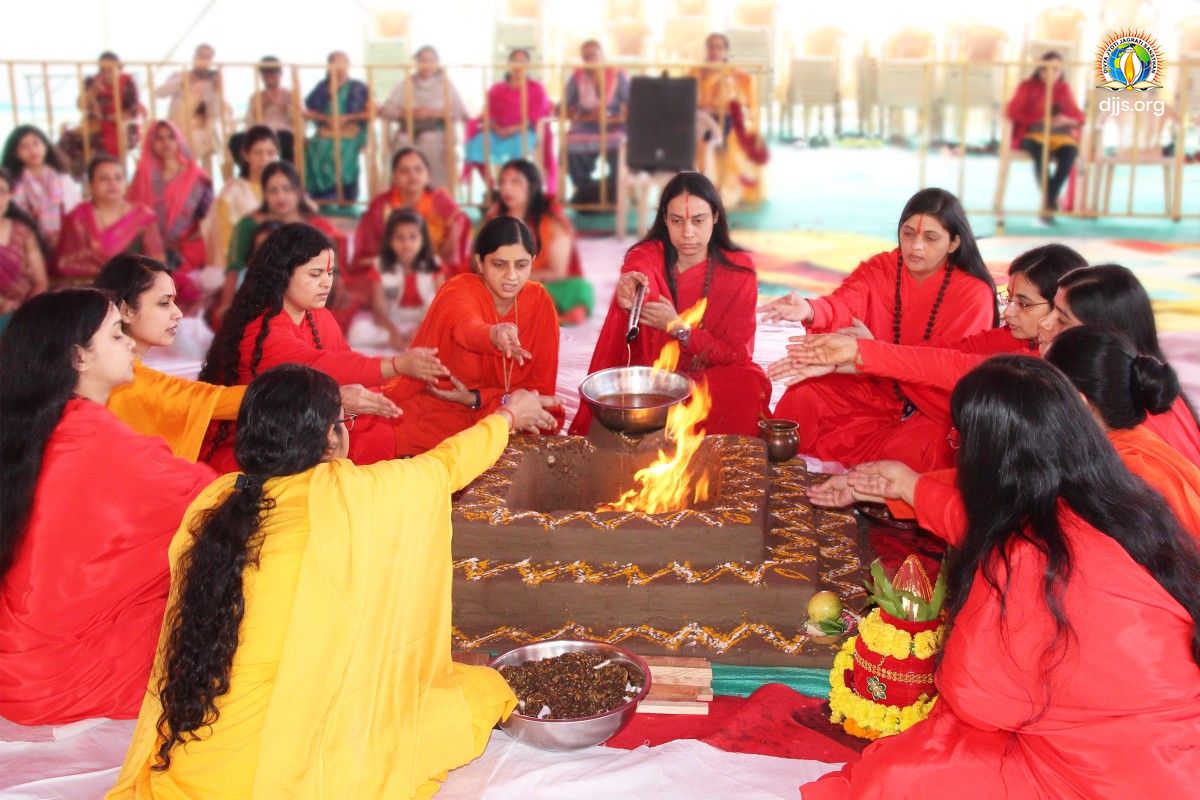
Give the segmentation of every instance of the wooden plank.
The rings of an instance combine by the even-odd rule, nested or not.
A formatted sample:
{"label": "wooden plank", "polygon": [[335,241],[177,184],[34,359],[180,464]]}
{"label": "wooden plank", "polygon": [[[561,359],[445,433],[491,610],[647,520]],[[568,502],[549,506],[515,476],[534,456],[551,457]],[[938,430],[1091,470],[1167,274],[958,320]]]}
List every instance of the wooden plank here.
{"label": "wooden plank", "polygon": [[705,669],[690,667],[651,667],[652,682],[657,683],[692,686],[711,686],[713,679],[711,668]]}
{"label": "wooden plank", "polygon": [[660,714],[705,715],[709,714],[709,704],[705,702],[673,701],[654,701],[646,700],[638,704],[637,713]]}
{"label": "wooden plank", "polygon": [[674,701],[678,700],[685,701],[703,701],[707,702],[713,700],[713,693],[710,687],[668,685],[653,683],[646,699],[653,701],[662,700]]}
{"label": "wooden plank", "polygon": [[643,660],[651,667],[652,671],[657,667],[693,667],[711,669],[711,664],[707,659],[695,657],[653,656],[644,656]]}
{"label": "wooden plank", "polygon": [[452,660],[457,663],[478,666],[486,666],[491,659],[489,655],[485,653],[467,652],[454,652],[452,655]]}

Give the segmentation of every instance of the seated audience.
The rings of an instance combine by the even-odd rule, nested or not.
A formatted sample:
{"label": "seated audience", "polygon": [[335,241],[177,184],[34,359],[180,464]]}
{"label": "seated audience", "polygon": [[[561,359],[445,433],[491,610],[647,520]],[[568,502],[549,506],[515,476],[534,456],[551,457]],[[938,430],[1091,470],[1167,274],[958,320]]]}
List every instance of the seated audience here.
{"label": "seated audience", "polygon": [[373,198],[359,222],[354,236],[354,249],[357,268],[363,269],[372,265],[379,254],[384,241],[384,226],[393,211],[404,208],[414,210],[424,218],[434,250],[449,275],[470,270],[470,220],[446,190],[431,187],[429,161],[423,152],[410,146],[396,152],[392,158],[391,187]]}
{"label": "seated audience", "polygon": [[182,135],[170,121],[160,121],[149,127],[127,196],[131,202],[150,207],[157,215],[160,235],[166,252],[166,264],[170,269],[186,272],[203,268],[207,263],[207,251],[201,227],[213,199],[212,181],[192,156]]}
{"label": "seated audience", "polygon": [[1020,797],[1178,797],[1191,795],[1200,758],[1195,742],[1200,716],[1195,699],[1200,693],[1200,553],[1160,495],[1127,471],[1074,387],[1056,368],[1034,357],[1001,354],[969,373],[954,390],[951,410],[959,436],[957,492],[967,521],[948,569],[949,635],[935,675],[940,696],[929,717],[898,735],[878,740],[856,761],[800,789],[805,800],[875,796]]}
{"label": "seated audience", "polygon": [[[756,96],[754,79],[744,71],[729,65],[730,41],[723,33],[712,33],[705,40],[706,64],[712,65],[698,70],[698,112],[709,117],[722,133],[723,138],[719,152],[719,163],[714,165],[702,164],[700,169],[705,172],[715,171],[719,182],[722,199],[726,206],[734,207],[740,203],[759,204],[764,200],[763,169],[770,159],[765,140],[758,131],[758,100]],[[703,157],[705,149],[698,145],[698,152]]]}
{"label": "seated audience", "polygon": [[[389,419],[400,416],[400,410],[388,398],[367,389],[402,374],[412,376],[422,384],[447,374],[433,350],[418,348],[397,356],[383,357],[364,356],[350,349],[331,313],[324,307],[334,285],[334,246],[320,230],[304,223],[289,223],[272,233],[253,254],[245,279],[220,325],[199,375],[200,380],[224,386],[247,385],[258,374],[281,363],[303,363],[330,374],[343,388],[343,401],[349,412],[360,415],[358,431],[351,446],[350,457],[357,463],[370,463],[393,456],[396,444]],[[202,451],[203,458],[223,471],[235,471],[230,423],[213,423]]]}
{"label": "seated audience", "polygon": [[68,166],[64,157],[41,130],[33,126],[25,125],[17,127],[6,141],[0,161],[0,166],[7,170],[15,181],[11,188],[13,202],[28,213],[51,251],[57,246],[63,217],[74,209],[82,200],[80,187],[68,172]]}
{"label": "seated audience", "polygon": [[36,227],[35,223],[25,211],[14,203],[12,189],[14,182],[7,169],[0,167],[0,331],[10,314],[30,297],[46,291],[48,284],[45,262],[48,250]]}
{"label": "seated audience", "polygon": [[[282,86],[282,73],[280,61],[277,57],[269,55],[260,59],[259,73],[263,88],[254,92],[249,99],[246,121],[249,130],[260,125],[268,128],[277,136],[279,157],[294,164],[294,116],[297,112],[292,93]],[[247,134],[239,133],[231,137],[231,150],[239,152],[246,146],[234,147],[232,140]]]}
{"label": "seated audience", "polygon": [[252,248],[255,234],[264,223],[273,221],[283,223],[303,222],[316,228],[335,244],[335,266],[346,263],[346,240],[344,235],[325,218],[318,213],[316,205],[305,195],[299,174],[294,166],[286,162],[274,161],[263,170],[261,178],[263,200],[259,207],[238,221],[233,230],[228,253],[225,282],[219,299],[215,316],[218,321],[232,302],[235,291],[244,279]]}
{"label": "seated audience", "polygon": [[[489,88],[486,99],[487,108],[485,116],[468,124],[465,157],[468,167],[478,168],[490,188],[492,166],[502,164],[515,158],[537,158],[538,134],[539,124],[551,114],[552,104],[544,86],[539,82],[527,76],[526,69],[531,57],[526,49],[513,49],[508,58],[509,69],[502,80]],[[551,185],[555,184],[556,168],[552,140],[547,128],[542,138],[543,147],[542,160],[547,166]],[[488,143],[486,158],[484,148],[485,135]]]}
{"label": "seated audience", "polygon": [[305,117],[314,122],[315,134],[307,140],[305,151],[305,178],[308,190],[315,199],[354,203],[358,198],[360,169],[359,156],[366,142],[367,122],[369,118],[368,105],[372,102],[367,84],[349,77],[350,58],[343,52],[335,51],[327,59],[328,68],[325,78],[316,85],[305,100]]}
{"label": "seated audience", "polygon": [[[429,185],[435,188],[447,188],[452,168],[448,159],[453,157],[452,139],[447,139],[447,125],[452,135],[455,125],[467,119],[465,108],[456,88],[439,64],[438,52],[432,47],[427,45],[420,48],[415,55],[416,70],[410,78],[400,79],[381,108],[380,115],[399,124],[391,143],[392,150],[414,146],[424,155],[429,171]],[[412,130],[407,129],[411,114]]]}
{"label": "seated audience", "polygon": [[280,141],[269,127],[258,125],[237,136],[229,143],[239,167],[239,175],[225,182],[211,207],[207,222],[209,262],[214,266],[227,267],[233,230],[239,221],[259,208],[263,204],[262,175],[266,167],[280,158]]}
{"label": "seated audience", "polygon": [[155,91],[155,97],[169,98],[168,117],[180,134],[183,145],[203,167],[205,173],[212,174],[213,158],[223,147],[221,130],[223,126],[225,105],[222,98],[222,74],[212,66],[216,50],[210,45],[201,43],[195,50],[191,70],[173,72]]}
{"label": "seated audience", "polygon": [[92,161],[87,170],[90,199],[76,207],[65,219],[57,248],[53,277],[60,283],[83,283],[92,281],[104,263],[120,253],[136,253],[161,261],[165,260],[165,252],[155,212],[143,204],[130,202],[126,199],[127,186],[124,168],[115,157],[101,155]]}
{"label": "seated audience", "polygon": [[512,711],[517,700],[501,676],[490,668],[455,664],[450,655],[451,561],[450,497],[494,463],[506,446],[510,429],[536,424],[547,415],[532,392],[516,392],[509,405],[423,456],[359,467],[345,458],[356,431],[331,377],[301,365],[281,365],[253,380],[238,420],[237,457],[246,472],[221,477],[194,503],[171,545],[172,592],[170,610],[159,641],[159,657],[122,772],[108,798],[225,797],[430,797],[449,771],[482,754],[494,725]]}
{"label": "seated audience", "polygon": [[119,312],[100,290],[73,288],[38,295],[19,308],[0,339],[0,682],[0,717],[22,725],[64,724],[91,717],[128,718],[135,716],[146,686],[168,591],[167,545],[187,506],[216,475],[209,467],[175,458],[162,440],[133,432],[103,407],[112,391],[132,379],[133,342],[123,334]]}
{"label": "seated audience", "polygon": [[144,256],[127,254],[115,257],[102,268],[93,285],[109,293],[121,316],[124,332],[134,343],[133,381],[115,389],[108,398],[107,407],[119,419],[140,434],[163,438],[177,457],[196,462],[210,421],[235,419],[245,390],[244,386],[218,386],[161,373],[144,365],[142,359],[151,348],[172,346],[182,315],[176,303],[176,289],[170,273],[163,264]]}
{"label": "seated audience", "polygon": [[[140,136],[139,121],[142,111],[136,82],[132,76],[124,72],[119,57],[111,51],[105,51],[99,56],[97,73],[86,78],[84,82],[84,91],[79,100],[79,105],[85,116],[83,135],[87,137],[93,158],[102,155],[119,157],[135,147]],[[118,121],[125,130],[118,134]],[[83,157],[80,146],[80,164]]]}
{"label": "seated audience", "polygon": [[[645,237],[626,253],[616,291],[589,366],[589,373],[619,365],[653,365],[667,344],[675,340],[681,349],[678,370],[696,381],[707,383],[713,406],[702,428],[709,434],[759,435],[758,423],[768,409],[772,387],[762,369],[752,361],[756,326],[755,313],[758,291],[756,271],[751,255],[732,242],[724,206],[712,182],[698,172],[680,172],[664,187],[653,225]],[[638,337],[627,348],[626,339],[630,311],[638,284],[647,288]],[[592,421],[589,407],[582,405],[569,430],[573,434],[587,434]],[[701,321],[690,326],[679,316],[706,302]]]}
{"label": "seated audience", "polygon": [[[448,373],[437,388],[417,376],[404,377],[385,386],[383,391],[404,410],[404,417],[395,424],[396,455],[414,455],[432,449],[449,436],[465,430],[506,404],[516,389],[527,389],[549,397],[555,394],[559,346],[558,322],[551,298],[543,287],[529,278],[538,244],[526,225],[514,217],[497,217],[481,227],[474,244],[475,273],[457,275],[442,285],[413,339],[413,348],[427,348],[439,355]],[[552,410],[555,423],[541,429],[555,433],[563,424],[563,409],[557,404]]]}
{"label": "seated audience", "polygon": [[[600,203],[599,182],[593,177],[596,165],[603,148],[607,169],[606,179],[607,185],[606,201],[614,202],[616,198],[617,153],[623,141],[630,91],[629,78],[625,71],[604,64],[604,54],[599,41],[591,39],[581,44],[580,59],[588,66],[576,69],[566,83],[563,102],[571,124],[567,139],[567,159],[568,171],[574,191],[572,203]],[[604,116],[605,143],[600,141],[602,111]]]}
{"label": "seated audience", "polygon": [[347,338],[352,346],[389,346],[399,350],[407,347],[446,276],[435,254],[424,219],[414,211],[400,208],[390,215],[384,230],[383,245],[369,287],[370,294],[367,299],[370,315],[360,313],[350,327]]}
{"label": "seated audience", "polygon": [[518,217],[526,223],[538,239],[539,252],[532,266],[531,278],[541,283],[551,295],[563,324],[578,324],[590,316],[594,302],[594,288],[584,277],[573,228],[564,209],[552,198],[547,196],[538,169],[531,161],[516,159],[505,164],[500,173],[497,199],[485,218],[503,215]]}
{"label": "seated audience", "polygon": [[[859,265],[830,296],[808,299],[792,294],[767,305],[764,320],[784,319],[804,324],[808,332],[840,331],[899,344],[947,348],[965,337],[998,325],[995,285],[979,253],[971,227],[956,197],[943,189],[919,190],[906,204],[897,225],[898,249],[880,253]],[[944,442],[944,422],[926,417],[897,382],[849,375],[827,375],[790,387],[777,403],[773,416],[798,421],[801,451],[849,465],[885,458],[896,458],[919,470],[948,466],[953,459]]]}
{"label": "seated audience", "polygon": [[[1011,145],[1029,154],[1033,162],[1035,180],[1042,195],[1040,220],[1052,221],[1054,212],[1058,210],[1058,198],[1068,179],[1078,153],[1080,128],[1086,117],[1076,103],[1069,84],[1063,74],[1063,62],[1060,53],[1051,51],[1042,56],[1041,64],[1030,77],[1021,82],[1006,107],[1005,112],[1012,124]],[[1046,125],[1046,94],[1048,84],[1051,88],[1049,130]],[[1043,183],[1043,152],[1047,152],[1052,163]]]}

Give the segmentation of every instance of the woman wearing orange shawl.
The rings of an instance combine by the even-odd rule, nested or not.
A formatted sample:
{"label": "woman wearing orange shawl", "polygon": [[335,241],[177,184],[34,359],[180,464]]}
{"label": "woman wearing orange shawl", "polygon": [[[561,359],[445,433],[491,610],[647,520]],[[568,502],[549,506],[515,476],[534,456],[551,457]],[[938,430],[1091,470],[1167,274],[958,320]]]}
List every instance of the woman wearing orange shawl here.
{"label": "woman wearing orange shawl", "polygon": [[117,388],[109,396],[107,406],[117,417],[139,433],[163,438],[177,457],[197,461],[209,423],[213,420],[236,420],[245,386],[220,386],[164,374],[144,365],[141,359],[153,347],[173,344],[182,313],[175,302],[175,285],[165,265],[144,256],[127,254],[116,257],[106,264],[93,285],[110,293],[120,312],[126,335],[133,339],[135,347],[133,381]]}
{"label": "woman wearing orange shawl", "polygon": [[[626,364],[652,366],[666,344],[674,339],[682,345],[678,370],[695,380],[707,382],[713,406],[703,426],[709,434],[758,435],[758,421],[767,413],[772,388],[762,368],[753,362],[757,278],[751,257],[731,242],[724,208],[712,182],[698,172],[681,172],[664,187],[653,227],[643,240],[628,250],[615,296],[602,329],[589,368],[589,373]],[[627,348],[626,335],[634,293],[638,284],[648,287],[638,337]],[[571,434],[586,435],[592,422],[590,409],[582,404],[570,427]],[[700,322],[690,326],[684,323],[679,314],[695,308],[702,300],[707,303]]]}
{"label": "woman wearing orange shawl", "polygon": [[372,269],[381,250],[386,222],[393,211],[402,208],[412,208],[425,219],[434,250],[449,275],[471,271],[470,236],[470,220],[446,190],[430,187],[430,170],[426,155],[415,147],[406,147],[397,151],[392,159],[392,183],[390,188],[372,198],[356,229],[354,240],[355,264],[353,272],[358,273]]}
{"label": "woman wearing orange shawl", "polygon": [[550,294],[560,315],[560,322],[565,325],[582,323],[591,314],[594,303],[594,288],[583,276],[574,229],[565,212],[555,199],[546,195],[538,168],[527,159],[514,159],[503,165],[499,177],[497,201],[485,216],[485,220],[504,215],[520,218],[531,228],[538,240],[539,251],[532,265],[531,278],[542,284]]}
{"label": "woman wearing orange shawl", "polygon": [[172,122],[161,120],[149,128],[144,139],[140,157],[127,194],[127,200],[150,207],[157,214],[160,234],[166,251],[166,265],[172,269],[189,270],[202,268],[207,262],[207,253],[201,224],[213,200],[212,181],[191,155],[185,139]]}
{"label": "woman wearing orange shawl", "polygon": [[[483,225],[474,244],[475,273],[456,276],[443,284],[413,339],[413,347],[433,348],[452,375],[447,382],[435,388],[413,378],[401,378],[385,386],[383,392],[402,408],[405,416],[395,424],[396,455],[413,455],[426,451],[506,404],[513,390],[527,389],[548,397],[555,394],[559,344],[558,318],[548,292],[528,277],[537,251],[537,242],[524,222],[512,217],[498,217]],[[564,418],[561,405],[550,409],[560,429]]]}
{"label": "woman wearing orange shawl", "polygon": [[22,725],[62,724],[93,717],[128,718],[136,715],[149,673],[168,590],[167,546],[187,506],[217,475],[208,467],[174,457],[160,439],[134,433],[103,406],[113,390],[132,379],[133,342],[123,334],[119,313],[103,293],[89,288],[72,288],[35,296],[18,310],[0,340],[0,716]]}
{"label": "woman wearing orange shawl", "polygon": [[138,253],[161,261],[166,257],[156,215],[148,206],[126,201],[126,184],[124,168],[115,157],[99,156],[89,164],[87,174],[91,199],[76,207],[64,220],[58,244],[53,276],[60,283],[89,283],[109,259],[121,253]]}
{"label": "woman wearing orange shawl", "polygon": [[[698,87],[698,110],[712,118],[715,125],[723,124],[722,132],[724,139],[721,149],[720,164],[717,170],[722,198],[726,205],[732,207],[743,201],[750,204],[760,204],[764,198],[762,172],[770,158],[765,139],[753,128],[757,126],[758,106],[754,80],[747,73],[728,64],[730,44],[725,34],[713,33],[705,39],[706,63],[710,65],[697,71]],[[713,165],[703,164],[702,171],[709,172]],[[697,151],[703,158],[704,148],[699,147]]]}

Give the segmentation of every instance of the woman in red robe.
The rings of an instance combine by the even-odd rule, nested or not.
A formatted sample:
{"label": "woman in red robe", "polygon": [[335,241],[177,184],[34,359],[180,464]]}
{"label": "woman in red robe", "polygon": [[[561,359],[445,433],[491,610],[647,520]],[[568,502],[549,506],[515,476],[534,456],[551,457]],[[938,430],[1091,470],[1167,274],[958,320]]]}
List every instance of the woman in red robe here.
{"label": "woman in red robe", "polygon": [[68,289],[34,297],[15,313],[0,342],[0,717],[23,725],[62,724],[90,717],[135,718],[150,671],[169,586],[167,547],[189,503],[217,476],[210,467],[175,458],[161,438],[139,435],[120,422],[104,405],[111,391],[133,379],[133,343],[122,331],[120,314],[103,293],[92,289]]}
{"label": "woman in red robe", "polygon": [[874,742],[857,761],[800,789],[804,799],[916,797],[1182,797],[1192,795],[1200,768],[1200,650],[1197,624],[1200,619],[1200,553],[1162,499],[1128,472],[1080,399],[1078,391],[1058,370],[1038,359],[1009,355],[996,357],[964,378],[953,393],[954,420],[961,435],[958,490],[968,517],[963,544],[947,568],[950,633],[935,677],[940,696],[929,718],[898,735]]}
{"label": "woman in red robe", "polygon": [[[771,367],[774,378],[800,378],[835,367],[868,375],[897,379],[927,401],[924,408],[937,407],[937,396],[946,397],[961,377],[984,361],[993,353],[942,348],[915,348],[833,334],[800,338],[788,346],[789,356]],[[1114,328],[1130,338],[1139,352],[1168,364],[1158,341],[1152,306],[1144,288],[1130,269],[1117,265],[1102,265],[1073,271],[1062,277],[1053,298],[1052,311],[1039,322],[1037,338],[1040,351],[1045,351],[1058,333],[1081,324]],[[1168,410],[1149,414],[1144,424],[1188,459],[1200,467],[1200,432],[1195,411],[1182,391]]]}
{"label": "woman in red robe", "polygon": [[[448,374],[433,350],[414,348],[398,356],[380,357],[362,355],[350,349],[334,317],[324,306],[332,289],[334,270],[334,246],[320,230],[303,223],[289,223],[273,232],[253,254],[247,276],[215,336],[198,380],[220,385],[248,384],[259,373],[281,363],[302,363],[331,375],[341,386],[346,411],[359,416],[349,455],[358,464],[369,464],[396,455],[390,421],[401,414],[392,402],[372,388],[403,373],[425,383]],[[237,470],[232,451],[232,422],[211,424],[201,457],[223,471]]]}
{"label": "woman in red robe", "polygon": [[[842,331],[897,344],[945,347],[998,324],[994,281],[981,259],[970,225],[957,198],[942,189],[925,189],[915,194],[904,207],[898,226],[899,248],[864,261],[831,295],[810,300],[791,295],[767,305],[763,321],[784,320],[803,323],[810,332]],[[921,470],[941,467],[953,462],[940,425],[925,416],[897,382],[844,375],[827,375],[789,388],[779,400],[773,415],[799,422],[801,451],[848,464],[893,457]]]}
{"label": "woman in red robe", "polygon": [[[413,347],[436,351],[450,374],[437,388],[413,377],[403,377],[386,385],[383,392],[402,408],[405,416],[394,425],[396,456],[416,455],[435,447],[444,439],[467,428],[505,404],[515,389],[527,389],[549,398],[555,394],[559,343],[558,315],[546,289],[528,278],[539,248],[529,228],[517,218],[504,216],[492,219],[480,229],[474,244],[474,272],[453,277],[441,287],[413,339]],[[552,432],[560,429],[565,418],[560,404],[549,409],[557,422]]]}
{"label": "woman in red robe", "polygon": [[[646,237],[627,252],[616,291],[590,363],[589,372],[625,365],[652,365],[668,342],[679,341],[681,352],[678,370],[694,380],[705,382],[712,397],[712,408],[702,427],[709,434],[759,435],[758,423],[768,412],[771,387],[763,369],[753,362],[757,278],[752,258],[731,241],[725,209],[713,184],[702,173],[681,172],[664,187],[654,223]],[[637,285],[648,287],[637,337],[627,348],[626,331]],[[586,435],[593,419],[587,404],[582,404],[569,430],[573,435]],[[696,307],[702,300],[707,302],[701,320],[693,325],[685,324],[679,315]]]}

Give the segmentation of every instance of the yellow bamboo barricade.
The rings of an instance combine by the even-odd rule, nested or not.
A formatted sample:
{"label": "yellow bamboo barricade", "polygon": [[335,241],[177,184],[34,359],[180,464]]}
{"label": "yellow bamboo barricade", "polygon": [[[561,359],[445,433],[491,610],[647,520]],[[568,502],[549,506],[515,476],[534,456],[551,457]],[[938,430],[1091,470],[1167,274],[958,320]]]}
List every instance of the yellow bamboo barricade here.
{"label": "yellow bamboo barricade", "polygon": [[457,147],[458,140],[453,113],[452,87],[448,74],[443,71],[443,123],[444,157],[448,191],[452,197],[456,196],[458,183],[455,154]]}
{"label": "yellow bamboo barricade", "polygon": [[1200,80],[1200,61],[1194,60],[1183,60],[1180,65],[1182,69],[1177,72],[1179,106],[1177,111],[1178,117],[1175,140],[1174,161],[1174,176],[1172,206],[1172,221],[1179,222],[1183,218],[1182,197],[1182,190],[1184,175],[1187,125],[1190,96],[1188,81],[1194,74],[1195,80]]}
{"label": "yellow bamboo barricade", "polygon": [[82,111],[80,128],[82,139],[83,162],[86,168],[91,159],[91,153],[90,138],[91,134],[89,121],[91,116],[91,102],[87,94],[82,62],[75,64],[78,89],[80,99],[78,103]]}
{"label": "yellow bamboo barricade", "polygon": [[54,119],[52,92],[49,75],[49,65],[43,61],[41,70],[42,76],[44,99],[47,111],[47,132],[53,139],[55,126]]}
{"label": "yellow bamboo barricade", "polygon": [[11,100],[11,110],[14,128],[19,127],[20,113],[18,106],[18,98],[16,89],[15,68],[15,64],[10,62],[7,66],[9,92]]}
{"label": "yellow bamboo barricade", "polygon": [[374,196],[378,190],[378,170],[374,168],[375,160],[374,156],[378,144],[375,127],[376,113],[374,70],[371,64],[365,65],[368,91],[365,155],[364,161],[368,166],[367,177],[367,198]]}
{"label": "yellow bamboo barricade", "polygon": [[300,67],[294,64],[291,70],[292,74],[293,124],[295,129],[294,140],[294,151],[295,165],[298,171],[302,184],[306,184],[306,145],[307,141],[306,120],[302,110],[302,105],[299,73]]}
{"label": "yellow bamboo barricade", "polygon": [[[206,122],[209,126],[209,131],[214,152],[210,158],[215,157],[220,165],[223,181],[231,180],[232,175],[232,164],[231,159],[225,157],[227,152],[225,145],[229,140],[233,126],[229,116],[231,109],[226,99],[223,65],[214,65],[217,100],[219,108],[215,110],[206,108]],[[194,122],[194,115],[190,114],[191,118]]]}
{"label": "yellow bamboo barricade", "polygon": [[[333,156],[335,179],[335,197],[339,205],[344,202],[343,190],[341,180],[342,170],[341,141],[341,114],[338,102],[338,94],[341,88],[340,79],[336,78],[334,70],[329,69],[327,74],[330,90],[330,106],[334,136]],[[319,124],[316,136],[320,137],[320,126]]]}

